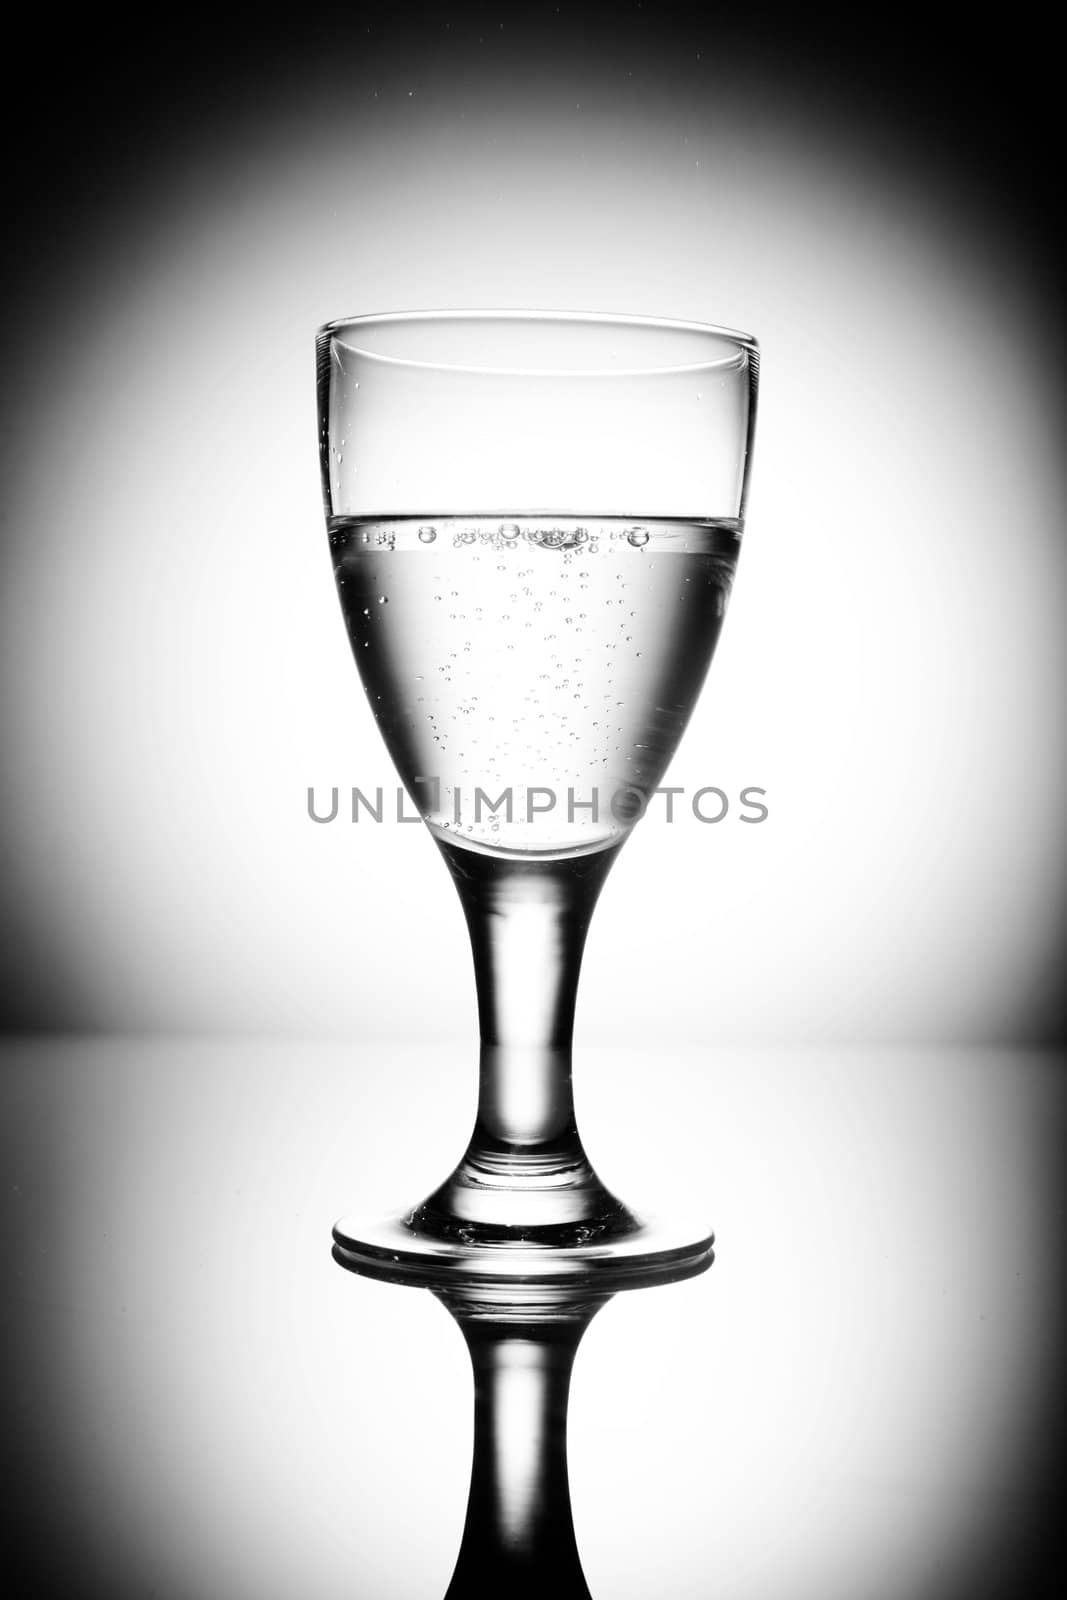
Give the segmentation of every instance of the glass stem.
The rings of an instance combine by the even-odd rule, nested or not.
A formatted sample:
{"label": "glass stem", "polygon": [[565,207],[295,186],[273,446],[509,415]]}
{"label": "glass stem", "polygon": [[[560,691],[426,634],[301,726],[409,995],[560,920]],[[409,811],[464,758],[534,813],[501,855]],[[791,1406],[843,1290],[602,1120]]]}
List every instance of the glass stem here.
{"label": "glass stem", "polygon": [[470,1490],[462,1544],[446,1600],[493,1600],[505,1593],[513,1600],[590,1600],[578,1553],[571,1510],[566,1451],[566,1422],[571,1374],[577,1345],[603,1299],[561,1307],[547,1320],[532,1313],[526,1318],[516,1311],[498,1316],[462,1307],[444,1293],[440,1297],[461,1326],[470,1353],[475,1381],[474,1447]]}
{"label": "glass stem", "polygon": [[446,1217],[469,1229],[493,1223],[499,1228],[574,1230],[625,1222],[629,1215],[600,1182],[586,1158],[576,1127],[572,1082],[572,1032],[581,959],[593,908],[619,847],[561,860],[524,861],[490,856],[441,843],[468,921],[475,966],[481,1034],[479,1102],[475,1127],[465,1157],[446,1184],[420,1209],[439,1226]]}

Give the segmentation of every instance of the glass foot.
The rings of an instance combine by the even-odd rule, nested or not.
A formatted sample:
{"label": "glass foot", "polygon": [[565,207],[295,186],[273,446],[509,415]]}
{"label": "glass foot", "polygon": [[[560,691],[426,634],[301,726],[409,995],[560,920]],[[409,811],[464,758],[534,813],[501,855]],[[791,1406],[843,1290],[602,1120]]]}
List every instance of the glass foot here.
{"label": "glass foot", "polygon": [[340,1265],[362,1275],[411,1286],[472,1292],[501,1290],[514,1297],[516,1292],[584,1288],[593,1294],[680,1281],[705,1271],[712,1263],[714,1234],[698,1226],[633,1214],[623,1208],[605,1221],[555,1225],[550,1228],[513,1228],[433,1218],[425,1204],[409,1212],[379,1219],[345,1218],[333,1228],[333,1257]]}

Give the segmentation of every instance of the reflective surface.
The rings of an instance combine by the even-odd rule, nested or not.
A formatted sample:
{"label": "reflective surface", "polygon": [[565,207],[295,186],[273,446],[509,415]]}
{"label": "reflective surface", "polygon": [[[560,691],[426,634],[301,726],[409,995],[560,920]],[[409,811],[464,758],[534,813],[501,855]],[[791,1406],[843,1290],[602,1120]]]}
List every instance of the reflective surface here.
{"label": "reflective surface", "polygon": [[[580,1106],[596,1166],[619,1192],[646,1190],[683,1214],[699,1190],[716,1215],[716,1264],[708,1275],[654,1292],[617,1294],[592,1320],[575,1356],[568,1415],[569,1489],[581,1566],[594,1600],[704,1600],[717,1590],[735,1600],[995,1600],[1041,1593],[1044,1530],[1059,1525],[1054,1449],[1062,1441],[1064,1088],[1055,1057],[996,1050],[647,1050],[584,1039]],[[426,1042],[102,1039],[10,1044],[0,1061],[9,1355],[6,1497],[13,1573],[25,1568],[24,1592],[119,1600],[289,1600],[294,1596],[443,1600],[461,1546],[472,1460],[471,1362],[456,1328],[432,1296],[354,1280],[330,1261],[321,1219],[342,1188],[368,1213],[390,1184],[409,1189],[470,1126],[470,1055],[463,1038]],[[633,1123],[651,1072],[675,1083],[684,1118],[660,1099],[644,1119],[640,1166],[633,1159]],[[408,1136],[400,1169],[379,1130],[404,1122]],[[354,1060],[365,1065],[358,1105],[345,1098]]]}

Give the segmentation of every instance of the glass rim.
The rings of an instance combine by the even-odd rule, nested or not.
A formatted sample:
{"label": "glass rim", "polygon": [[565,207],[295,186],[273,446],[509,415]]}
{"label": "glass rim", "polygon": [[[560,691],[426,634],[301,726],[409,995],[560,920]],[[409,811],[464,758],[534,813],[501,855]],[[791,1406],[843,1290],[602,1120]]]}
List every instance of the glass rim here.
{"label": "glass rim", "polygon": [[[342,338],[345,348],[365,359],[389,366],[462,373],[542,377],[593,377],[628,378],[675,375],[737,368],[747,356],[758,358],[759,346],[755,336],[726,326],[702,322],[625,313],[519,308],[451,309],[445,308],[372,313],[333,319],[317,328],[316,340]],[[498,366],[387,355],[342,337],[350,330],[393,323],[407,325],[436,321],[443,322],[578,324],[636,331],[679,332],[730,344],[735,348],[709,359],[643,366],[583,366],[563,368],[534,367],[526,365]]]}

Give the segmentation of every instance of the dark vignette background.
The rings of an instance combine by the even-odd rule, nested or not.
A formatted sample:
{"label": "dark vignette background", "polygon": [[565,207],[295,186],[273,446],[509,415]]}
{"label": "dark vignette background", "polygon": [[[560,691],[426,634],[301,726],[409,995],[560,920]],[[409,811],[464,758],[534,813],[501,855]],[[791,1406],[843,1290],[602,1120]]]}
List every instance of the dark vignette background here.
{"label": "dark vignette background", "polygon": [[[266,12],[33,15],[9,61],[4,113],[8,172],[3,329],[5,480],[24,470],[27,426],[23,397],[33,386],[41,320],[61,314],[77,321],[77,292],[94,279],[138,275],[137,221],[215,140],[238,144],[271,120],[273,90],[298,80],[320,106],[401,75],[413,81],[470,74],[496,53],[500,71],[551,76],[566,64],[591,72],[632,54],[656,62],[663,81],[690,93],[689,64],[698,45],[713,53],[721,73],[746,76],[754,104],[782,98],[804,105],[828,138],[884,144],[890,162],[910,150],[917,178],[935,166],[950,177],[960,211],[1016,238],[1047,320],[1049,361],[1062,359],[1055,224],[1058,209],[1056,52],[1043,15],[1023,8],[1006,15],[933,7],[827,9],[637,4],[625,0],[616,6],[426,7],[393,4],[312,10],[280,20]],[[62,1460],[37,1463],[25,1394],[14,1393],[5,1449],[12,1545],[5,1562],[11,1594],[95,1594],[70,1565]],[[0,897],[0,1017],[10,1033],[81,1031],[95,1026],[93,998],[64,963],[38,910],[17,891],[5,834]],[[1063,1429],[1056,1404],[1045,1445],[1036,1453],[1031,1507],[1018,1518],[1010,1547],[993,1530],[958,1600],[1039,1600],[1063,1581],[1062,1547],[1049,1548]],[[1061,940],[1052,944],[1027,1008],[1029,1042],[1062,1046]],[[3,1132],[12,1151],[48,1134],[23,1122],[15,1101]],[[4,1327],[19,1356],[33,1332],[21,1327],[17,1302]],[[507,17],[506,35],[494,32],[500,14]],[[128,1595],[143,1593],[132,1573]]]}
{"label": "dark vignette background", "polygon": [[[18,57],[32,98],[7,97],[8,225],[2,319],[4,476],[15,482],[33,457],[36,405],[47,405],[49,374],[40,362],[42,322],[58,317],[76,341],[80,301],[105,286],[115,295],[145,268],[140,231],[166,195],[202,179],[213,150],[255,149],[285,106],[285,129],[298,139],[301,107],[339,114],[377,89],[452,84],[476,97],[485,83],[616,80],[620,63],[640,62],[645,81],[694,104],[721,84],[743,83],[754,119],[788,106],[829,147],[861,146],[887,169],[910,173],[918,189],[934,174],[967,223],[1015,241],[1015,260],[1048,327],[1048,351],[1058,348],[1062,321],[1057,289],[1054,53],[1035,14],[1013,13],[1011,28],[994,27],[961,10],[932,7],[823,9],[624,2],[618,5],[428,6],[390,4],[307,10],[300,18],[188,11],[134,18],[82,13],[53,26],[38,15],[30,20]],[[100,1027],[98,1004],[40,907],[10,871],[0,885],[0,1026],[19,1033]],[[1059,930],[1019,1007],[1018,1038],[1038,1045],[1063,1042],[1059,978],[1063,913]],[[4,547],[17,532],[3,525]]]}

